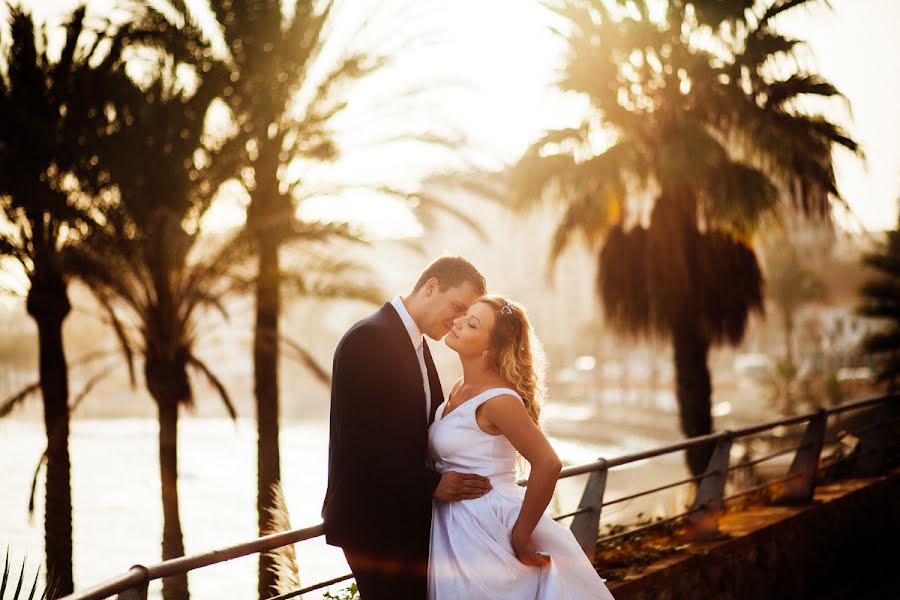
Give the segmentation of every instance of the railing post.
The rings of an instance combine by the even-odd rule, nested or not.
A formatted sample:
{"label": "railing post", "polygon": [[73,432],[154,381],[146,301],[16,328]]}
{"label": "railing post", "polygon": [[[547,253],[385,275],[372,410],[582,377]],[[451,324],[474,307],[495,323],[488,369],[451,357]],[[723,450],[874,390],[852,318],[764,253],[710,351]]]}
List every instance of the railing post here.
{"label": "railing post", "polygon": [[894,395],[884,400],[875,412],[877,422],[861,435],[859,443],[859,454],[855,464],[855,474],[862,477],[873,477],[882,473],[886,465],[887,452],[891,443],[891,426],[900,415],[900,397]]}
{"label": "railing post", "polygon": [[138,570],[144,575],[140,583],[134,587],[123,591],[117,595],[116,600],[147,600],[149,583],[149,571],[144,565],[133,565],[130,570]]}
{"label": "railing post", "polygon": [[718,528],[718,514],[722,510],[725,484],[727,479],[731,447],[733,442],[733,436],[730,431],[725,433],[729,434],[718,440],[707,467],[698,484],[695,498],[686,520],[690,526],[690,537],[696,540],[714,540],[726,537]]}
{"label": "railing post", "polygon": [[776,502],[785,504],[810,502],[813,498],[816,474],[824,441],[827,422],[827,411],[823,409],[818,409],[808,422],[801,443],[796,452],[787,476],[793,478],[786,480],[784,491],[775,498]]}
{"label": "railing post", "polygon": [[599,535],[599,523],[602,504],[605,491],[608,470],[605,459],[601,459],[603,466],[590,474],[579,504],[579,509],[587,509],[575,515],[570,529],[585,553],[589,556],[593,554]]}

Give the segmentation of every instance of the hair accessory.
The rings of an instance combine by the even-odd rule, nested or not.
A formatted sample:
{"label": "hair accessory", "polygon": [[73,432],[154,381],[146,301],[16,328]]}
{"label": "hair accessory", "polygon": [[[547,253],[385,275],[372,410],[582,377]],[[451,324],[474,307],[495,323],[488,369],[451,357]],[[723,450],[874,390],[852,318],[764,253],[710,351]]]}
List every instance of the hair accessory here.
{"label": "hair accessory", "polygon": [[507,301],[500,309],[500,313],[504,315],[511,315],[513,312],[513,305],[509,302]]}

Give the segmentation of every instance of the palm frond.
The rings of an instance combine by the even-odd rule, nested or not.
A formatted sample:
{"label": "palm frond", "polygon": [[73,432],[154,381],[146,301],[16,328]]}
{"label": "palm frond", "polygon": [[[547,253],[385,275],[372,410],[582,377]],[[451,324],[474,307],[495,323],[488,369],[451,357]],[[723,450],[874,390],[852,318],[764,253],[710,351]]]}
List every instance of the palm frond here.
{"label": "palm frond", "polygon": [[635,227],[627,231],[620,225],[616,225],[611,228],[599,253],[597,265],[596,284],[597,292],[602,304],[606,320],[618,333],[630,336],[635,336],[655,331],[656,326],[647,285],[646,265],[647,261],[647,230],[641,227]]}
{"label": "palm frond", "polygon": [[743,338],[750,314],[754,312],[763,314],[763,276],[754,252],[747,245],[721,230],[711,230],[700,235],[697,256],[704,259],[698,260],[693,281],[696,288],[694,295],[702,303],[697,312],[704,325],[705,333],[713,343],[738,344]]}
{"label": "palm frond", "polygon": [[547,278],[551,276],[558,258],[571,242],[573,234],[582,233],[589,248],[594,249],[603,233],[621,220],[623,197],[612,185],[610,188],[602,188],[583,193],[576,199],[568,203],[552,235],[548,253]]}
{"label": "palm frond", "polygon": [[774,18],[783,13],[804,5],[821,4],[830,8],[830,3],[826,0],[775,0],[765,10],[759,20],[759,28],[768,26]]}
{"label": "palm frond", "polygon": [[778,189],[768,176],[760,170],[742,163],[728,160],[718,169],[710,170],[704,201],[706,217],[709,223],[725,227],[749,239],[759,228],[767,216],[773,215],[781,199]]}
{"label": "palm frond", "polygon": [[191,353],[188,357],[188,365],[196,368],[215,389],[226,408],[233,422],[237,420],[237,412],[224,385],[205,363]]}
{"label": "palm frond", "polygon": [[900,375],[900,227],[888,232],[887,241],[882,249],[864,256],[864,264],[876,269],[877,276],[865,282],[859,291],[863,302],[857,311],[863,316],[875,319],[879,328],[866,336],[862,343],[862,350],[874,358],[878,366],[878,380],[896,382]]}
{"label": "palm frond", "polygon": [[246,228],[241,228],[221,243],[216,251],[209,256],[200,259],[197,264],[190,268],[179,291],[179,295],[184,298],[190,298],[198,294],[200,290],[208,288],[227,274],[233,269],[249,259],[255,251],[255,240],[251,231]]}
{"label": "palm frond", "polygon": [[9,234],[5,232],[0,232],[0,256],[7,256],[15,258],[22,266],[26,268],[26,272],[31,271],[27,267],[30,257],[26,248]]}
{"label": "palm frond", "polygon": [[878,271],[884,275],[895,278],[900,278],[900,254],[895,255],[888,251],[883,254],[874,253],[863,256],[863,264]]}
{"label": "palm frond", "polygon": [[[89,379],[71,402],[69,408],[69,416],[74,415],[81,404],[88,396],[92,389],[115,370],[115,367],[110,367],[96,374]],[[46,447],[39,458],[33,473],[29,495],[28,510],[29,518],[32,517],[35,509],[35,500],[38,480],[41,469],[46,464],[48,449]],[[58,429],[50,432],[48,436],[59,437],[63,432]]]}
{"label": "palm frond", "polygon": [[[307,108],[304,118],[295,125],[298,133],[298,141],[313,131],[321,128],[346,107],[347,101],[334,99],[340,96],[339,88],[348,82],[358,80],[380,69],[385,63],[385,57],[373,57],[359,52],[344,58],[323,78]],[[294,146],[295,151],[301,148]]]}
{"label": "palm frond", "polygon": [[525,154],[507,173],[507,180],[515,195],[513,207],[519,210],[525,210],[540,205],[545,198],[544,193],[552,184],[556,184],[558,189],[564,187],[569,181],[575,169],[575,158],[569,153],[552,154],[544,156],[533,151]]}
{"label": "palm frond", "polygon": [[135,387],[137,383],[135,368],[134,345],[128,335],[124,326],[116,312],[109,297],[102,290],[95,290],[94,295],[105,312],[118,342],[120,350],[125,360],[128,371],[131,386]]}
{"label": "palm frond", "polygon": [[759,30],[749,36],[742,51],[736,54],[734,62],[725,71],[732,77],[739,77],[742,68],[746,68],[757,73],[774,56],[793,53],[802,42],[768,30]]}
{"label": "palm frond", "polygon": [[360,233],[354,230],[354,226],[350,223],[342,222],[305,220],[293,220],[290,231],[287,235],[287,242],[314,242],[323,243],[341,240],[359,243],[367,243],[366,238]]}
{"label": "palm frond", "polygon": [[462,131],[449,131],[443,132],[431,130],[427,131],[413,131],[396,133],[363,139],[357,136],[352,143],[348,143],[343,147],[349,150],[361,150],[383,148],[396,144],[408,144],[420,147],[429,147],[457,152],[467,147],[470,143],[468,136]]}
{"label": "palm frond", "polygon": [[26,385],[18,391],[0,402],[0,418],[8,415],[17,407],[23,403],[29,396],[40,392],[40,382],[38,381]]}
{"label": "palm frond", "polygon": [[843,96],[834,85],[818,75],[802,74],[795,74],[790,77],[771,84],[767,89],[765,110],[784,109],[786,103],[793,100],[802,95],[813,95],[826,98]]}
{"label": "palm frond", "polygon": [[871,354],[888,353],[896,352],[900,345],[900,328],[895,326],[885,331],[874,333],[866,337],[863,344],[863,348],[866,352]]}
{"label": "palm frond", "polygon": [[328,0],[318,4],[308,1],[298,2],[292,23],[285,31],[283,38],[287,42],[284,48],[284,54],[295,62],[298,70],[305,71],[316,57],[321,47],[324,33],[329,25],[331,16],[335,5],[334,0]]}
{"label": "palm frond", "polygon": [[59,58],[51,71],[51,77],[54,81],[53,88],[62,89],[64,85],[63,77],[69,72],[75,59],[75,55],[83,29],[83,23],[86,12],[86,7],[82,5],[75,10],[70,16],[69,21],[66,26],[66,37],[64,45]]}
{"label": "palm frond", "polygon": [[2,576],[2,580],[0,580],[0,598],[4,598],[8,579],[9,571],[9,558],[10,550],[8,545],[7,547],[6,556]]}
{"label": "palm frond", "polygon": [[[276,577],[276,588],[278,594],[286,594],[301,588],[301,583],[294,545],[286,545],[268,552],[273,559],[273,564],[272,568]],[[290,518],[285,498],[280,483],[272,485],[272,505],[265,508],[268,516],[267,522],[272,528],[261,532],[262,535],[282,532],[291,530]]]}
{"label": "palm frond", "polygon": [[308,350],[295,341],[283,335],[279,338],[281,343],[285,345],[286,348],[290,349],[300,363],[306,367],[314,376],[319,381],[325,385],[331,385],[331,376],[327,370],[322,366]]}
{"label": "palm frond", "polygon": [[[2,579],[0,579],[0,598],[6,598],[5,594],[9,580],[9,577],[12,572],[10,562],[10,547],[7,548],[2,575]],[[19,572],[17,584],[11,600],[19,600],[25,584],[25,575],[27,559],[23,558],[22,566]],[[34,580],[32,581],[30,592],[28,592],[28,600],[34,599],[38,589],[38,582],[41,569],[39,565],[35,572]],[[46,596],[48,590],[45,587],[41,600]]]}
{"label": "palm frond", "polygon": [[662,189],[692,189],[700,182],[706,181],[729,162],[729,154],[723,143],[702,123],[691,119],[684,119],[673,131],[658,142],[654,167],[654,175]]}
{"label": "palm frond", "polygon": [[427,189],[434,187],[438,189],[444,189],[463,192],[481,200],[485,200],[503,206],[510,206],[512,192],[504,181],[504,173],[487,171],[472,165],[468,170],[454,171],[447,172],[432,176],[425,180],[423,187]]}
{"label": "palm frond", "polygon": [[794,206],[809,215],[825,215],[830,209],[831,201],[840,198],[835,181],[834,168],[831,159],[831,149],[833,145],[841,145],[853,152],[859,152],[859,147],[840,127],[822,118],[788,114],[776,111],[767,111],[749,103],[732,105],[737,109],[730,118],[730,130],[736,143],[740,145],[751,159],[775,179],[784,185]]}
{"label": "palm frond", "polygon": [[27,512],[29,519],[33,518],[36,504],[36,495],[39,476],[42,468],[46,465],[47,459],[47,449],[45,448],[38,460],[32,474],[32,478],[30,486]]}
{"label": "palm frond", "polygon": [[87,381],[79,392],[75,395],[70,403],[69,414],[74,415],[77,410],[93,389],[101,382],[108,377],[115,371],[117,367],[111,366],[95,374]]}
{"label": "palm frond", "polygon": [[389,187],[379,187],[379,192],[402,200],[409,206],[416,217],[424,224],[432,226],[426,228],[435,228],[433,215],[440,213],[449,215],[468,227],[472,231],[484,242],[488,242],[488,236],[478,220],[463,210],[451,203],[438,198],[436,194],[421,191],[409,192]]}
{"label": "palm frond", "polygon": [[376,305],[384,299],[383,290],[374,282],[360,278],[367,273],[356,262],[322,256],[315,259],[310,258],[306,268],[289,271],[283,271],[280,275],[284,293],[291,294],[296,297],[324,300],[344,299],[361,301]]}
{"label": "palm frond", "polygon": [[[140,292],[131,285],[135,279],[129,276],[128,270],[116,268],[121,266],[121,254],[111,249],[102,255],[94,251],[86,245],[67,246],[62,256],[63,269],[66,273],[83,282],[91,290],[103,290],[104,298],[109,298],[111,293],[116,299],[125,304],[136,314],[141,314],[144,309],[145,298],[142,298]],[[93,238],[92,243],[97,239]]]}
{"label": "palm frond", "polygon": [[180,309],[179,314],[179,322],[184,324],[186,328],[191,321],[197,308],[207,308],[212,309],[219,313],[226,322],[230,319],[229,313],[224,303],[224,299],[229,288],[220,284],[219,289],[215,290],[194,289],[189,296],[180,299],[178,305]]}
{"label": "palm frond", "polygon": [[756,0],[735,0],[724,2],[717,0],[694,0],[692,4],[696,12],[697,18],[700,23],[711,27],[717,29],[726,23],[730,24],[744,19],[747,13],[753,9],[756,4]]}
{"label": "palm frond", "polygon": [[886,319],[897,318],[900,314],[900,280],[883,278],[868,281],[861,286],[860,293],[865,298],[865,304],[858,310],[863,316]]}

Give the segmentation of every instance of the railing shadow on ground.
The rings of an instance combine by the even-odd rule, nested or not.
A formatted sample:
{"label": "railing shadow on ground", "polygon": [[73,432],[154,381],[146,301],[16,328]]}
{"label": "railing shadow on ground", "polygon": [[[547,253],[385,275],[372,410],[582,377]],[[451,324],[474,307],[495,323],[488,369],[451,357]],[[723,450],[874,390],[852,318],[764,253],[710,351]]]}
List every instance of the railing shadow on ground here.
{"label": "railing shadow on ground", "polygon": [[[856,443],[853,452],[838,460],[846,463],[847,471],[857,476],[868,477],[877,475],[886,469],[890,449],[897,441],[896,426],[900,421],[900,395],[887,395],[765,423],[733,431],[725,431],[687,439],[682,442],[606,460],[602,458],[590,463],[563,468],[560,479],[589,474],[577,510],[554,517],[557,521],[572,518],[570,529],[582,548],[590,555],[599,543],[683,519],[695,540],[721,539],[716,517],[727,503],[739,498],[774,488],[778,490],[776,501],[784,503],[804,503],[812,500],[823,447],[841,444],[846,437],[852,437]],[[69,595],[63,600],[97,600],[117,595],[118,600],[146,600],[149,581],[156,580],[322,536],[324,532],[321,524],[274,534],[217,550],[169,560],[151,566],[135,565],[128,571],[95,587]],[[712,456],[704,473],[609,500],[604,500],[608,472],[618,467],[703,445],[713,446]],[[605,507],[691,483],[696,484],[693,501],[684,512],[634,528],[599,537],[601,513]],[[753,459],[731,464],[731,451],[734,441],[784,428],[805,425],[799,443]],[[794,456],[785,476],[725,496],[728,474],[752,467],[790,453]],[[840,430],[840,422],[829,424],[829,419],[839,420],[845,413],[865,410],[872,415],[868,423],[852,431]],[[354,576],[347,574],[274,597],[269,600],[284,600],[350,580]],[[828,430],[837,431],[834,435],[826,436]],[[525,487],[527,479],[518,482]]]}

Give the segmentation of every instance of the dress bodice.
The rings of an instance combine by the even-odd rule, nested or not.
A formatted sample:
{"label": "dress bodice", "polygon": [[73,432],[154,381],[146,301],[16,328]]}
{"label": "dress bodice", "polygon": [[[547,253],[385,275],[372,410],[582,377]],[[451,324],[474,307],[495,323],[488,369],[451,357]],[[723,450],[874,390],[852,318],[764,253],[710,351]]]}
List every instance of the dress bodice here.
{"label": "dress bodice", "polygon": [[435,469],[440,472],[454,471],[462,473],[473,473],[494,479],[515,479],[517,451],[504,435],[491,435],[481,430],[476,421],[476,409],[488,400],[501,395],[513,395],[521,400],[520,395],[510,388],[493,388],[484,391],[458,406],[446,416],[442,416],[447,400],[438,407],[434,422],[429,429],[429,452],[435,463]]}
{"label": "dress bodice", "polygon": [[473,397],[442,418],[446,402],[442,403],[429,430],[429,450],[437,470],[478,474],[490,478],[492,489],[480,497],[455,501],[434,500],[429,557],[429,600],[457,600],[462,598],[485,600],[615,600],[571,532],[548,516],[541,516],[531,536],[537,550],[551,556],[550,566],[538,568],[520,563],[511,543],[511,533],[520,516],[524,498],[524,490],[516,484],[516,450],[504,435],[491,435],[481,430],[476,421],[476,409],[489,399],[506,394],[522,399],[514,390],[495,387]]}

